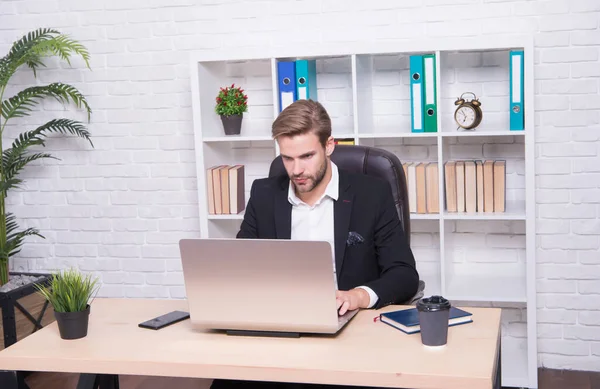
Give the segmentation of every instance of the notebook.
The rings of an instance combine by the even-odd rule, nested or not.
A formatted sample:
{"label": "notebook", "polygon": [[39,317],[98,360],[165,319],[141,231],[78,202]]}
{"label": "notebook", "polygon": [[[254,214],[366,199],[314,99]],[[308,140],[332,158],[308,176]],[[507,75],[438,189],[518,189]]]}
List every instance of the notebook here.
{"label": "notebook", "polygon": [[[380,314],[380,321],[398,329],[408,334],[411,334],[420,332],[419,318],[417,308],[412,308],[408,309],[390,312]],[[472,314],[470,313],[455,307],[450,307],[449,326],[453,326],[472,322]]]}

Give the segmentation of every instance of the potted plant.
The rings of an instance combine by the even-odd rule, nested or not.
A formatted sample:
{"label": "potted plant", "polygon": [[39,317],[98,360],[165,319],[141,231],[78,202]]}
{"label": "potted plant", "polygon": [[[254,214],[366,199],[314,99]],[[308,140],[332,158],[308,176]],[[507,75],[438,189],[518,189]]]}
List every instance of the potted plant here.
{"label": "potted plant", "polygon": [[73,102],[78,108],[85,107],[89,121],[91,110],[85,97],[74,87],[60,82],[28,87],[3,100],[10,79],[22,67],[30,67],[35,77],[40,66],[44,66],[42,59],[49,56],[58,56],[70,64],[70,56],[80,55],[89,69],[89,54],[83,45],[53,29],[38,29],[24,36],[14,43],[9,51],[0,61],[0,151],[2,155],[2,163],[0,163],[0,286],[8,282],[9,258],[19,252],[24,239],[27,235],[36,235],[43,238],[34,227],[19,232],[15,217],[10,212],[6,212],[5,201],[9,189],[20,187],[23,182],[19,177],[19,173],[31,162],[47,158],[59,159],[48,153],[28,151],[31,146],[45,146],[45,138],[52,133],[68,133],[87,139],[93,147],[88,132],[83,124],[74,120],[63,118],[53,119],[34,129],[23,132],[14,140],[11,146],[5,149],[2,141],[7,124],[11,119],[28,116],[33,112],[33,108],[46,98],[52,98],[63,103]]}
{"label": "potted plant", "polygon": [[[56,57],[70,64],[73,57],[79,56],[88,69],[90,55],[85,47],[72,38],[53,29],[41,28],[28,33],[14,43],[4,57],[0,57],[0,152],[2,156],[0,163],[0,304],[2,311],[2,321],[0,325],[4,333],[4,347],[8,347],[19,339],[28,335],[22,324],[18,329],[15,323],[24,318],[34,323],[34,331],[41,327],[43,321],[48,317],[47,302],[42,308],[33,285],[47,283],[49,274],[9,273],[9,263],[12,257],[19,253],[26,238],[33,235],[44,238],[36,228],[19,229],[17,217],[6,209],[6,198],[10,189],[20,189],[24,180],[18,175],[32,162],[50,158],[58,159],[49,153],[33,149],[37,146],[45,146],[46,138],[51,134],[71,134],[88,140],[93,147],[89,133],[82,122],[65,118],[55,118],[40,126],[28,129],[17,135],[11,144],[6,144],[7,136],[5,131],[12,119],[26,117],[34,113],[36,107],[46,99],[50,98],[62,103],[73,103],[76,107],[84,109],[89,123],[91,110],[85,97],[73,86],[60,82],[30,86],[9,95],[15,88],[9,88],[10,81],[17,72],[31,70],[35,78],[39,69],[45,66],[43,60],[47,57]],[[22,127],[28,124],[17,124]],[[21,316],[21,310],[25,311]]]}
{"label": "potted plant", "polygon": [[225,88],[221,87],[216,99],[215,111],[221,118],[226,136],[227,135],[239,135],[241,131],[241,126],[244,112],[247,112],[247,102],[248,98],[243,89],[237,87],[233,84]]}
{"label": "potted plant", "polygon": [[77,339],[87,336],[88,328],[90,309],[90,305],[98,290],[97,284],[98,279],[89,274],[85,276],[75,269],[69,269],[57,274],[53,274],[48,286],[36,285],[38,291],[53,307],[59,330],[62,339]]}

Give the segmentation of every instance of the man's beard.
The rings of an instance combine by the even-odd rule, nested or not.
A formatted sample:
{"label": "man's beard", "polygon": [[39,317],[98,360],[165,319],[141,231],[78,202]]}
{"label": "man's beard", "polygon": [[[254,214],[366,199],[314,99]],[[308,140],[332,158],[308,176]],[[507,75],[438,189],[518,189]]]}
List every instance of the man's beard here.
{"label": "man's beard", "polygon": [[[327,160],[325,159],[322,165],[315,175],[307,175],[295,176],[291,177],[292,181],[297,192],[302,193],[310,192],[323,180],[327,170]],[[306,179],[305,184],[301,185],[296,184],[294,180],[299,179]]]}

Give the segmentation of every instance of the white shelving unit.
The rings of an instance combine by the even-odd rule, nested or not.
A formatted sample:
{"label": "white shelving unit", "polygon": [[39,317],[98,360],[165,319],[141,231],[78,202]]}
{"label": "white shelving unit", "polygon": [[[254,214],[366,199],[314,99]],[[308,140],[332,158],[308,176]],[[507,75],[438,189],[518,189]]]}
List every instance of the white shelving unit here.
{"label": "white shelving unit", "polygon": [[[443,164],[448,160],[471,159],[506,159],[507,210],[502,213],[464,213],[412,214],[413,248],[421,277],[427,284],[426,295],[440,293],[454,302],[525,308],[526,334],[514,337],[502,332],[502,386],[537,388],[537,357],[535,267],[535,188],[533,40],[530,36],[511,36],[413,41],[404,43],[383,42],[371,44],[321,45],[308,49],[295,49],[291,47],[205,52],[191,59],[191,75],[201,236],[206,237],[234,237],[244,215],[208,215],[205,169],[218,164],[244,164],[246,168],[245,186],[247,202],[253,180],[267,176],[270,163],[278,153],[277,145],[270,137],[271,123],[278,116],[277,61],[285,59],[317,59],[318,99],[327,109],[332,119],[334,136],[338,138],[353,138],[356,144],[386,148],[396,153],[402,162],[438,162],[440,210],[445,210]],[[420,53],[436,53],[437,82],[438,133],[410,133],[409,55]],[[249,111],[244,117],[241,136],[225,136],[219,117],[214,113],[215,99],[219,87],[233,84],[243,87],[248,96]],[[525,131],[509,131],[509,52],[512,48],[525,50]],[[457,131],[453,118],[454,100],[464,92],[474,92],[482,103],[483,121],[475,131]]]}

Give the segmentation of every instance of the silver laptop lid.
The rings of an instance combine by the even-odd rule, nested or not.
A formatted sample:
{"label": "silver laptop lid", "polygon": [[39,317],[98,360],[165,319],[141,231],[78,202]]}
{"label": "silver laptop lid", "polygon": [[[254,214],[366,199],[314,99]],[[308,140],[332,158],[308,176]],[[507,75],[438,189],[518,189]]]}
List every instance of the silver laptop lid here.
{"label": "silver laptop lid", "polygon": [[338,330],[338,315],[336,310],[335,285],[331,244],[325,241],[261,240],[255,239],[181,239],[180,246],[184,279],[192,324],[201,328],[266,331],[290,331],[332,333]]}

